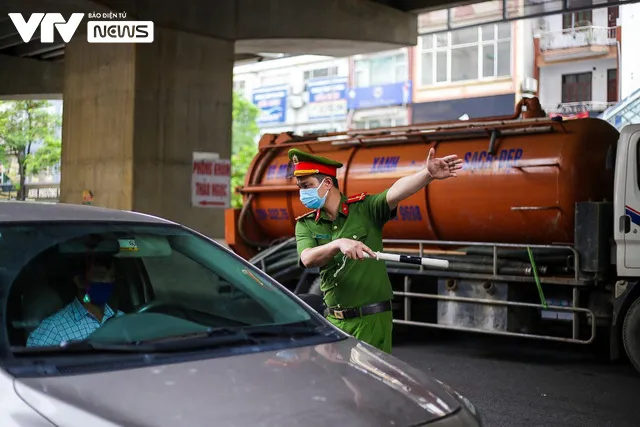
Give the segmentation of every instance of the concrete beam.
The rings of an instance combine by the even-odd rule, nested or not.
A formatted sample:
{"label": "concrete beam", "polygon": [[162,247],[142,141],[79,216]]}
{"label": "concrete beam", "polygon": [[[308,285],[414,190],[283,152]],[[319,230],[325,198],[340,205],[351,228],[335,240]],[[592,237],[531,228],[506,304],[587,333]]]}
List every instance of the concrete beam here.
{"label": "concrete beam", "polygon": [[402,11],[415,13],[419,13],[456,7],[471,4],[480,3],[488,0],[460,0],[456,1],[444,0],[371,0],[371,1]]}
{"label": "concrete beam", "polygon": [[134,17],[143,20],[152,20],[156,26],[226,40],[236,40],[236,53],[262,53],[314,54],[333,56],[344,56],[415,45],[417,40],[417,15],[402,11],[367,0],[315,0],[311,1],[289,0],[268,1],[264,0],[193,0],[178,2],[171,0],[93,0],[115,11],[126,11],[128,19]]}
{"label": "concrete beam", "polygon": [[[0,100],[51,99],[62,99],[64,76],[64,61],[47,61],[3,55],[0,55]],[[249,54],[235,54],[234,59],[235,65],[259,61],[262,57],[257,55]]]}
{"label": "concrete beam", "polygon": [[335,56],[346,56],[354,54],[385,50],[415,45],[417,41],[417,16],[366,0],[316,0],[312,1],[288,0],[271,1],[257,0],[237,0],[239,14],[237,18],[236,52],[274,52],[292,54],[313,54]]}
{"label": "concrete beam", "polygon": [[34,13],[51,13],[55,12],[60,13],[65,16],[75,13],[108,12],[110,9],[104,5],[98,2],[90,0],[2,0],[0,3],[0,17],[8,19],[7,14],[17,12],[27,15]]}
{"label": "concrete beam", "polygon": [[127,12],[127,19],[152,20],[155,26],[231,41],[235,39],[236,17],[236,0],[190,0],[186,1],[164,0],[92,0],[116,12]]}
{"label": "concrete beam", "polygon": [[63,93],[64,77],[64,65],[60,62],[43,61],[31,59],[0,55],[0,97],[5,97],[6,95],[37,96],[49,99],[57,99]]}

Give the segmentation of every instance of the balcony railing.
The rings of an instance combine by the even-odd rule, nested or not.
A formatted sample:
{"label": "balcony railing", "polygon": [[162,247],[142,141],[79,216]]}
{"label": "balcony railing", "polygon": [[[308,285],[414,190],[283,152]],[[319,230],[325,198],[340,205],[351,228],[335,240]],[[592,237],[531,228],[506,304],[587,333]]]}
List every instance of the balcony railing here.
{"label": "balcony railing", "polygon": [[546,104],[542,106],[547,113],[565,114],[569,115],[587,112],[587,113],[594,112],[603,112],[608,108],[616,104],[616,102],[588,101],[581,102],[573,102],[554,104]]}
{"label": "balcony railing", "polygon": [[549,50],[575,48],[595,46],[606,46],[615,45],[617,40],[617,27],[607,27],[586,26],[567,29],[540,32],[540,48],[543,52]]}

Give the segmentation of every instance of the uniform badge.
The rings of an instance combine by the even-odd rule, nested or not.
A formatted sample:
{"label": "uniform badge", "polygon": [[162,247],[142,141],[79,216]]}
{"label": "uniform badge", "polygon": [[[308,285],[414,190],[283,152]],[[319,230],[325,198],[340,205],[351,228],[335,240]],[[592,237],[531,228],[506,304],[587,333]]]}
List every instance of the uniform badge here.
{"label": "uniform badge", "polygon": [[292,158],[292,160],[293,164],[297,164],[299,163],[297,155],[293,155]]}

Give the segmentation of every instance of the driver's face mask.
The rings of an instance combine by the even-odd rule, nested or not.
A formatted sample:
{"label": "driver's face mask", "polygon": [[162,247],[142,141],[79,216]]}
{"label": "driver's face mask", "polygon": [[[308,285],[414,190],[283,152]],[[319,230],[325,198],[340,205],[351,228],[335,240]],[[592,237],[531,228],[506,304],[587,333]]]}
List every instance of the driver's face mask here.
{"label": "driver's face mask", "polygon": [[112,272],[102,268],[96,271],[92,267],[85,289],[85,294],[83,298],[83,302],[93,304],[99,306],[104,306],[108,301],[113,293],[114,287],[114,281]]}

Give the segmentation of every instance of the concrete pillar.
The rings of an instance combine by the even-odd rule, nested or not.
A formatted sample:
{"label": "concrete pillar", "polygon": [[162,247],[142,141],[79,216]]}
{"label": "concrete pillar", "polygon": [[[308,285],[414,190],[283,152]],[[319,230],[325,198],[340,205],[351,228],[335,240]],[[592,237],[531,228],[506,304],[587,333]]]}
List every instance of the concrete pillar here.
{"label": "concrete pillar", "polygon": [[148,44],[88,44],[85,37],[76,37],[66,46],[65,59],[61,194],[61,203],[82,203],[83,189],[93,192],[93,205],[137,211],[160,216],[182,223],[214,238],[224,237],[224,210],[191,207],[191,163],[193,151],[217,152],[223,158],[229,158],[231,148],[232,92],[234,42],[156,27],[154,43]]}

